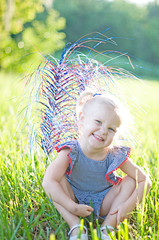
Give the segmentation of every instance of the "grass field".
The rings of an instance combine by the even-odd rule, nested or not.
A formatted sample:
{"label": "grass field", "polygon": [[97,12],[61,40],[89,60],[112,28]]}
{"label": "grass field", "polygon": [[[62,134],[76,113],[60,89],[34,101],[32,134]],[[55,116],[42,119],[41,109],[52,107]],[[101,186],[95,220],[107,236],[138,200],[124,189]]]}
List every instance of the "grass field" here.
{"label": "grass field", "polygon": [[[17,118],[17,113],[19,97],[23,94],[23,83],[13,76],[9,75],[0,74],[0,169],[0,178],[1,182],[0,187],[0,240],[27,239],[53,239],[55,235],[57,239],[62,240],[68,239],[67,235],[68,227],[49,201],[46,196],[42,188],[41,184],[46,167],[46,158],[35,155],[34,160],[31,160],[26,142],[27,138],[26,134],[15,133],[18,125],[19,118]],[[142,166],[149,175],[152,181],[152,188],[148,196],[144,198],[143,203],[136,208],[129,220],[120,225],[117,235],[117,239],[133,239],[137,240],[144,239],[148,239],[159,240],[159,192],[158,188],[159,162],[159,82],[155,81],[145,81],[139,85],[132,81],[127,81],[124,85],[128,96],[133,93],[136,99],[140,104],[144,111],[141,111],[139,115],[136,114],[136,126],[140,141],[133,149],[131,158],[138,164]],[[95,231],[89,231],[90,239],[97,239]],[[51,233],[55,234],[49,237]]]}

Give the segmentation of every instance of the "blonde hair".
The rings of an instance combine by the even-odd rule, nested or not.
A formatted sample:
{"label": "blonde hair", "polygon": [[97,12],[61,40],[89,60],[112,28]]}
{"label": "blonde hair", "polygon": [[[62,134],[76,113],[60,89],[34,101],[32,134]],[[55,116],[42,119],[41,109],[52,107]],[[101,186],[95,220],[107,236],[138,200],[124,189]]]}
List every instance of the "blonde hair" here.
{"label": "blonde hair", "polygon": [[90,101],[93,97],[94,93],[93,95],[93,92],[89,91],[83,91],[80,95],[77,101],[76,107],[77,119],[79,119],[79,116],[80,112],[83,112],[83,108],[86,103],[86,102]]}
{"label": "blonde hair", "polygon": [[119,109],[123,106],[122,105],[119,100],[112,95],[110,94],[95,94],[91,91],[83,91],[80,95],[76,106],[77,118],[78,120],[80,112],[84,112],[87,107],[92,103],[97,101],[101,103],[108,103],[114,107],[116,109],[121,110]]}
{"label": "blonde hair", "polygon": [[131,136],[130,129],[133,123],[133,120],[130,114],[128,109],[123,102],[113,95],[109,93],[98,94],[94,94],[91,90],[86,90],[81,93],[77,102],[76,108],[77,114],[77,120],[79,120],[80,113],[84,113],[83,114],[87,113],[88,108],[90,107],[92,103],[96,103],[97,101],[102,104],[109,104],[113,107],[117,114],[120,120],[120,126],[118,131],[118,135],[120,135],[120,138],[123,140],[132,138]]}

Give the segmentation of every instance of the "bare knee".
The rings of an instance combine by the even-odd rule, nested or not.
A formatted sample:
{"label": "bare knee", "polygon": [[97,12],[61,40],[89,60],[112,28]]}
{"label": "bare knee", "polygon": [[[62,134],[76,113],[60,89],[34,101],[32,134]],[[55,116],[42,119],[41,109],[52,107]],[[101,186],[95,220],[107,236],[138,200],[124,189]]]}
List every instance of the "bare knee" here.
{"label": "bare knee", "polygon": [[128,176],[125,176],[122,180],[119,185],[120,189],[120,190],[124,188],[125,190],[127,189],[131,190],[129,189],[135,190],[136,186],[136,181],[132,178]]}

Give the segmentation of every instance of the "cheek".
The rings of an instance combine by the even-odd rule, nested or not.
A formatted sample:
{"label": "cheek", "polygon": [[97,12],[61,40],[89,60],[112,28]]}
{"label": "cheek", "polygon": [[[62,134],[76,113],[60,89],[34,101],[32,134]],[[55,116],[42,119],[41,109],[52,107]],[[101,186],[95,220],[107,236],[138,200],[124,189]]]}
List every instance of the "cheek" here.
{"label": "cheek", "polygon": [[113,133],[109,135],[109,138],[112,142],[115,136],[115,133]]}

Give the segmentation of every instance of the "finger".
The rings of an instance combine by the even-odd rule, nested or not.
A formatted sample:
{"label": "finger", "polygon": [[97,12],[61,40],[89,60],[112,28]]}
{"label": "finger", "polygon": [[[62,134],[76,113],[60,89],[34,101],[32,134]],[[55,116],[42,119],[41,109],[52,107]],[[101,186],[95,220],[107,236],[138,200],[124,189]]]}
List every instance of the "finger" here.
{"label": "finger", "polygon": [[91,215],[92,212],[88,211],[90,212],[87,212],[87,216]]}
{"label": "finger", "polygon": [[118,225],[123,222],[124,218],[122,215],[121,217],[118,213],[117,218],[117,225]]}
{"label": "finger", "polygon": [[114,215],[114,214],[118,213],[118,209],[114,209],[116,210],[110,212],[110,215]]}
{"label": "finger", "polygon": [[86,216],[92,215],[91,214],[92,212],[91,211],[87,211],[83,214]]}
{"label": "finger", "polygon": [[95,210],[91,207],[89,207],[89,209],[91,212]]}
{"label": "finger", "polygon": [[120,218],[119,214],[117,214],[117,224],[118,226],[120,222],[122,222],[122,220]]}
{"label": "finger", "polygon": [[92,212],[93,211],[95,210],[90,206],[87,205],[87,210]]}

